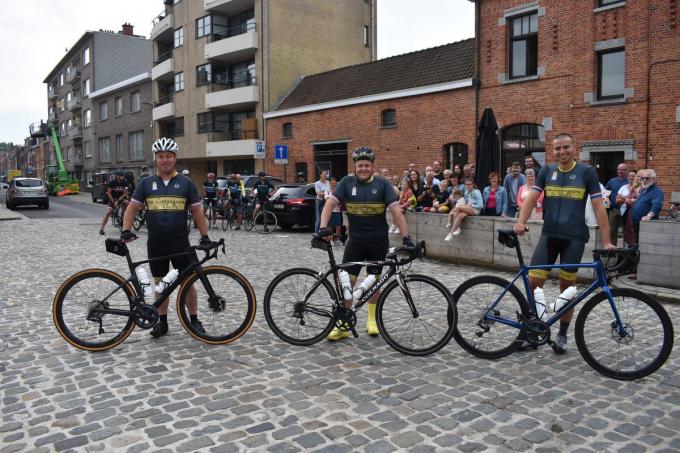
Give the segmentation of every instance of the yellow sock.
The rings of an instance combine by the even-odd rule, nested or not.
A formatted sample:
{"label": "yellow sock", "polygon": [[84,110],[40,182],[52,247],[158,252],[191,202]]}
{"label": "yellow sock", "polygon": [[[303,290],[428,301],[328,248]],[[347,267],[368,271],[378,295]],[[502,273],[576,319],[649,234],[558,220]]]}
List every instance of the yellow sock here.
{"label": "yellow sock", "polygon": [[368,304],[368,317],[366,325],[367,332],[372,336],[379,335],[379,330],[377,326],[375,315],[376,308],[376,304]]}

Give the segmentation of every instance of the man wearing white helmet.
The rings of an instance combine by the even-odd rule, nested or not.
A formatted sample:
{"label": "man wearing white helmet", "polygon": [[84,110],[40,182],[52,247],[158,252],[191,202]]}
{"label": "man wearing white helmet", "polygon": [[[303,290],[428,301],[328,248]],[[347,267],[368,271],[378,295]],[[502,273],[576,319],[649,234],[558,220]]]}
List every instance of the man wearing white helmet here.
{"label": "man wearing white helmet", "polygon": [[[157,174],[141,180],[132,197],[130,205],[125,214],[121,239],[127,242],[136,239],[136,235],[130,231],[137,211],[146,203],[147,207],[146,215],[148,232],[147,250],[149,259],[185,252],[190,245],[187,228],[187,210],[190,208],[201,235],[200,245],[209,245],[211,242],[207,235],[208,229],[202,210],[201,198],[195,185],[189,178],[179,174],[176,170],[177,145],[171,138],[160,138],[154,142],[152,149],[155,155]],[[180,272],[197,258],[194,254],[162,260],[154,260],[149,263],[152,275],[157,282],[168,273],[170,262]],[[155,339],[168,333],[167,317],[168,299],[159,306],[160,319],[150,333]],[[189,293],[188,306],[192,328],[204,333],[204,329],[197,317],[197,295],[193,286]]]}

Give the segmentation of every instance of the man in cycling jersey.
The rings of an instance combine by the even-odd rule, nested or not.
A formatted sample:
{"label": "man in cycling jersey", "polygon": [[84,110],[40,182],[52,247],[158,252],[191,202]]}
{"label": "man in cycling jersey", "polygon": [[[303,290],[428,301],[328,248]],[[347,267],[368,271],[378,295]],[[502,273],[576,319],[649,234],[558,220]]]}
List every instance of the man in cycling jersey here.
{"label": "man in cycling jersey", "polygon": [[227,184],[227,193],[229,205],[233,208],[236,215],[237,225],[235,230],[240,230],[242,222],[243,212],[242,206],[245,195],[245,189],[243,183],[237,174],[232,174]]}
{"label": "man in cycling jersey", "polygon": [[[389,209],[395,222],[403,236],[403,244],[408,248],[415,247],[409,235],[406,221],[399,206],[398,197],[390,183],[383,176],[373,176],[374,152],[365,146],[354,149],[352,156],[355,168],[354,175],[348,175],[339,182],[334,191],[327,199],[321,214],[319,236],[331,238],[333,231],[328,225],[335,207],[345,203],[349,224],[349,239],[346,245],[342,263],[358,261],[375,261],[384,260],[389,249],[388,226],[385,213]],[[375,305],[379,297],[379,292],[375,292],[368,302],[368,316],[366,327],[368,334],[372,336],[378,335],[379,331],[375,319]],[[350,333],[336,328],[329,334],[328,339],[334,341],[348,337]],[[357,265],[347,269],[353,287],[362,266]],[[381,267],[368,266],[367,273],[377,275],[381,274]],[[345,301],[347,308],[351,307],[351,301]]]}
{"label": "man in cycling jersey", "polygon": [[266,180],[266,173],[262,171],[258,175],[258,181],[255,182],[253,189],[253,193],[255,197],[255,209],[253,213],[253,218],[257,215],[258,211],[264,203],[268,201],[270,196],[274,193],[274,186],[270,182]]}
{"label": "man in cycling jersey", "polygon": [[114,179],[107,183],[107,204],[105,213],[99,233],[100,235],[104,235],[105,233],[104,229],[109,218],[113,210],[119,206],[122,202],[124,211],[128,204],[127,196],[129,191],[129,183],[123,171],[116,171]]}
{"label": "man in cycling jersey", "polygon": [[207,216],[207,210],[209,205],[211,205],[213,209],[213,217],[215,214],[215,210],[217,207],[216,203],[217,199],[217,192],[218,184],[215,178],[215,174],[210,171],[207,175],[207,180],[203,182],[204,198],[204,215]]}
{"label": "man in cycling jersey", "polygon": [[[185,252],[190,246],[187,229],[187,210],[191,210],[201,236],[199,245],[205,246],[212,243],[207,235],[208,230],[201,203],[201,199],[195,184],[188,178],[177,173],[175,168],[178,145],[170,138],[160,138],[153,143],[152,149],[155,155],[157,174],[142,180],[133,194],[130,205],[125,214],[121,239],[127,242],[136,239],[136,235],[130,231],[137,211],[146,203],[147,207],[146,215],[148,234],[147,251],[149,259]],[[152,275],[157,283],[168,273],[170,261],[180,273],[198,258],[193,254],[149,262]],[[206,332],[197,316],[197,291],[192,287],[189,292],[188,308],[192,327],[201,332]],[[168,333],[167,316],[168,302],[166,298],[159,307],[160,320],[151,331],[151,336],[157,338]]]}
{"label": "man in cycling jersey", "polygon": [[[561,264],[580,264],[586,243],[589,239],[589,232],[585,220],[585,209],[588,196],[590,197],[602,238],[603,248],[615,248],[611,243],[608,218],[604,204],[597,174],[591,166],[580,163],[575,160],[576,149],[572,135],[563,133],[556,136],[553,142],[554,163],[546,165],[542,168],[529,194],[525,199],[514,230],[520,237],[526,230],[526,223],[541,193],[545,193],[543,206],[544,218],[542,233],[531,260],[531,265],[553,265],[559,255]],[[574,311],[570,310],[561,317],[559,332],[551,346],[557,354],[563,354],[566,349],[568,328]],[[538,287],[542,288],[551,271],[534,269],[529,272],[529,281],[532,292]],[[560,293],[576,283],[577,271],[561,269],[559,274],[560,280]]]}

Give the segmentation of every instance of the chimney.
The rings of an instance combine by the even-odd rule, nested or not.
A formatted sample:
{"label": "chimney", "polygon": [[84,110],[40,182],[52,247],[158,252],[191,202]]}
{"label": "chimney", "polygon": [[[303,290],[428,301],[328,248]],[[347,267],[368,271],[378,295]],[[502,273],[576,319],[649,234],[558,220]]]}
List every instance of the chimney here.
{"label": "chimney", "polygon": [[128,36],[133,36],[133,25],[130,24],[126,22],[122,26],[122,34]]}

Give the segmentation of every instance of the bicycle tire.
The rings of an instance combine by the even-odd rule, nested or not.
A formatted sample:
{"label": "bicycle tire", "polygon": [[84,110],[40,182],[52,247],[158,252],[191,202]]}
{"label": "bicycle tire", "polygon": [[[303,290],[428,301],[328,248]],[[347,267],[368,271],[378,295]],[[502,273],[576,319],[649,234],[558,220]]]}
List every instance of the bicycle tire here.
{"label": "bicycle tire", "polygon": [[[415,356],[424,356],[437,352],[449,342],[453,334],[456,316],[455,309],[449,290],[437,280],[428,276],[416,274],[404,275],[404,282],[409,291],[415,307],[418,312],[418,316],[414,317],[402,289],[397,280],[393,280],[389,283],[381,294],[376,307],[376,319],[381,336],[392,347],[403,354]],[[452,316],[451,321],[446,323],[446,328],[440,328],[443,319]],[[432,339],[426,345],[424,340],[426,335],[432,335]],[[414,300],[417,295],[419,300]]]}
{"label": "bicycle tire", "polygon": [[222,231],[225,231],[230,228],[230,224],[231,220],[229,215],[228,212],[225,212],[225,214],[222,218],[221,225]]}
{"label": "bicycle tire", "polygon": [[243,221],[243,225],[246,231],[250,231],[253,229],[254,225],[254,223],[252,215],[248,215],[250,216],[244,216]]}
{"label": "bicycle tire", "polygon": [[[106,314],[101,317],[103,333],[107,333],[107,328],[115,335],[110,338],[100,338],[102,334],[99,323],[94,321],[87,321],[86,316],[87,310],[95,301],[108,294],[118,286],[122,289],[122,293],[117,291],[112,294],[107,306],[111,307],[110,301],[116,301],[115,308],[129,310],[134,307],[135,291],[129,282],[119,274],[103,269],[87,269],[71,276],[64,281],[58,289],[53,300],[52,311],[53,321],[60,336],[73,346],[80,349],[93,352],[102,351],[112,348],[123,342],[133,331],[135,324],[133,316],[126,317]],[[81,331],[67,319],[72,305],[75,305],[74,312],[74,318],[83,321],[85,327]],[[94,334],[93,339],[84,338],[85,334]],[[93,297],[89,297],[88,290],[94,293]],[[105,325],[104,321],[112,321]]]}
{"label": "bicycle tire", "polygon": [[[280,273],[271,281],[266,290],[264,300],[264,312],[267,323],[272,331],[281,339],[292,345],[301,346],[308,346],[314,344],[327,337],[335,325],[335,319],[332,314],[334,305],[337,298],[335,290],[329,281],[325,278],[306,302],[301,300],[307,292],[319,279],[318,273],[312,269],[302,268],[293,268]],[[330,316],[326,317],[306,310],[307,306],[312,306],[318,310],[327,310]],[[295,308],[298,308],[300,318],[295,317]],[[297,283],[303,283],[302,289],[293,285]],[[300,337],[303,333],[309,336]]]}
{"label": "bicycle tire", "polygon": [[[222,266],[207,266],[202,269],[203,273],[215,292],[218,299],[211,304],[200,275],[194,271],[181,285],[178,294],[176,307],[180,323],[191,337],[208,344],[228,344],[239,338],[248,331],[255,317],[256,311],[256,298],[254,290],[248,280],[235,270]],[[187,300],[189,291],[192,287],[196,287],[198,300],[198,317],[206,331],[205,333],[199,331],[191,323]]]}
{"label": "bicycle tire", "polygon": [[278,220],[275,214],[269,211],[260,211],[257,215],[254,220],[254,226],[256,231],[261,234],[268,234],[272,232],[277,228]]}
{"label": "bicycle tire", "polygon": [[[488,305],[494,301],[503,289],[509,286],[509,290],[496,307],[495,316],[499,317],[505,315],[507,319],[518,321],[515,316],[518,311],[527,318],[530,312],[528,303],[524,295],[515,285],[504,279],[489,275],[482,275],[467,280],[454,291],[453,298],[457,311],[457,321],[455,325],[453,337],[464,350],[478,357],[488,359],[497,359],[508,355],[514,352],[521,346],[524,330],[492,321],[484,320],[484,315],[488,310]],[[493,295],[484,296],[478,293],[483,290],[481,286],[486,284],[491,285]],[[491,340],[488,345],[484,343],[485,337]]]}
{"label": "bicycle tire", "polygon": [[141,212],[139,210],[135,216],[133,223],[133,227],[136,231],[140,230],[144,222],[144,216]]}
{"label": "bicycle tire", "polygon": [[[575,325],[575,338],[578,349],[585,361],[594,369],[605,376],[619,380],[633,380],[647,376],[660,368],[668,358],[672,350],[674,338],[673,325],[667,312],[655,298],[635,289],[623,288],[612,288],[611,293],[615,301],[620,318],[632,336],[627,344],[613,328],[614,315],[605,292],[600,292],[589,299],[580,310]],[[602,342],[608,344],[604,347],[615,358],[614,366],[606,363],[596,352],[601,348],[589,340],[596,335],[602,336]],[[636,337],[659,331],[651,342],[642,341],[638,346],[652,345],[643,350],[635,350],[632,344]],[[627,364],[637,365],[637,360],[648,359],[650,360],[642,367],[628,370]],[[643,319],[642,309],[648,307],[649,319]],[[635,322],[636,326],[631,325]]]}

